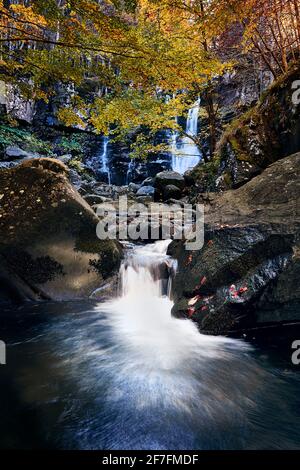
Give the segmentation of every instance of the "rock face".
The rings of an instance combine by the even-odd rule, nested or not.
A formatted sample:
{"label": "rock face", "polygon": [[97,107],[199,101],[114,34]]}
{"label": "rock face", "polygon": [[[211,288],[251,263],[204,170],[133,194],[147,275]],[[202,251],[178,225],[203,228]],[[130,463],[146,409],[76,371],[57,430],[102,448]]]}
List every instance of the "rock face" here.
{"label": "rock face", "polygon": [[173,185],[166,185],[163,191],[163,196],[164,200],[173,199],[180,199],[182,194],[180,189],[177,186]]}
{"label": "rock face", "polygon": [[181,191],[185,188],[186,184],[184,177],[180,174],[176,172],[172,171],[164,171],[157,174],[154,180],[155,192],[156,199],[161,200],[166,200],[172,198],[176,199],[181,197]]}
{"label": "rock face", "polygon": [[176,172],[172,171],[165,171],[158,173],[155,178],[155,187],[160,190],[163,190],[165,186],[169,185],[173,185],[181,189],[183,189],[185,185],[185,181],[183,176]]}
{"label": "rock face", "polygon": [[221,195],[213,194],[202,195],[205,206],[205,244],[200,251],[186,251],[183,242],[174,241],[170,246],[169,253],[178,259],[178,271],[173,284],[175,303],[172,313],[178,317],[190,317],[197,322],[202,332],[212,334],[238,334],[252,329],[300,320],[300,185],[300,152],[281,160],[271,165],[261,174],[240,188],[228,191]]}
{"label": "rock face", "polygon": [[27,152],[16,146],[8,146],[5,151],[5,155],[8,160],[21,159],[27,159],[34,158],[38,157],[38,155],[28,152]]}
{"label": "rock face", "polygon": [[214,191],[230,189],[239,187],[249,181],[269,165],[279,159],[300,151],[300,102],[295,85],[299,79],[300,73],[300,63],[297,63],[290,71],[271,86],[256,105],[230,123],[220,140],[214,160],[207,165],[199,165],[189,173],[196,181],[200,191]]}
{"label": "rock face", "polygon": [[24,299],[42,299],[69,300],[89,297],[95,290],[108,283],[119,268],[121,249],[117,242],[99,240],[96,235],[97,218],[92,210],[68,181],[68,169],[64,164],[54,159],[40,158],[41,159],[27,160],[13,168],[0,171],[0,246],[1,268],[0,276],[3,296]]}
{"label": "rock face", "polygon": [[247,161],[263,168],[267,165],[300,149],[300,140],[299,136],[300,124],[299,112],[300,110],[300,104],[294,91],[294,83],[299,79],[300,63],[293,68],[283,77],[273,84],[258,104],[232,123],[225,133],[221,142],[219,151],[224,162],[232,151],[238,162]]}

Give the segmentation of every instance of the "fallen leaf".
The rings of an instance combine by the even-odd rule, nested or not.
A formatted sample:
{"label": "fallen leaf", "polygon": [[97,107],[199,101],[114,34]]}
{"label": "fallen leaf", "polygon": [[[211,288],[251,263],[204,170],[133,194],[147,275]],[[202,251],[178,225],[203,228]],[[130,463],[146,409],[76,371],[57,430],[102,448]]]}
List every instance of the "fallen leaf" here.
{"label": "fallen leaf", "polygon": [[239,289],[238,294],[242,294],[248,291],[248,287],[243,287]]}
{"label": "fallen leaf", "polygon": [[188,316],[190,317],[195,313],[195,309],[193,308],[189,308],[187,311]]}
{"label": "fallen leaf", "polygon": [[200,297],[198,294],[197,296],[196,296],[189,300],[188,305],[190,306],[194,306],[196,304]]}

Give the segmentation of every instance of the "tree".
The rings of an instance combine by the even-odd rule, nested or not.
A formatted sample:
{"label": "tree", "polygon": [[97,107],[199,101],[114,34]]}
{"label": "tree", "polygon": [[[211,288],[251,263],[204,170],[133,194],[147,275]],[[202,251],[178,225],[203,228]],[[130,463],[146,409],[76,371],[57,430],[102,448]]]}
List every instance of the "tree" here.
{"label": "tree", "polygon": [[[23,94],[36,99],[48,99],[55,91],[55,84],[59,82],[72,85],[74,89],[70,106],[60,110],[59,116],[66,124],[92,125],[97,132],[111,133],[115,138],[124,138],[125,134],[134,130],[136,136],[140,135],[135,144],[140,143],[144,153],[151,152],[149,143],[157,131],[169,128],[184,132],[174,119],[176,115],[182,115],[199,94],[203,96],[209,121],[210,133],[210,157],[214,152],[217,138],[218,106],[215,96],[215,81],[224,71],[250,56],[259,59],[275,78],[286,71],[290,61],[299,57],[300,45],[299,0],[199,0],[60,0],[26,0],[16,1],[0,0],[0,79],[17,84]],[[80,85],[88,78],[98,82],[99,94],[93,102],[83,99],[78,90]]]}

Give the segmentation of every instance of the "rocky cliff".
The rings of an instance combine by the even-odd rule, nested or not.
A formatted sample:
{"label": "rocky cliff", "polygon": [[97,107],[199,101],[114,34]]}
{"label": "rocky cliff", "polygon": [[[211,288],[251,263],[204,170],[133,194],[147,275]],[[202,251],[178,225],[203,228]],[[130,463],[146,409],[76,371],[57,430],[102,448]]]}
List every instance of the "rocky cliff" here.
{"label": "rocky cliff", "polygon": [[272,164],[260,175],[254,178],[239,189],[227,191],[222,194],[209,194],[201,196],[205,206],[205,220],[206,226],[205,245],[201,250],[192,252],[186,251],[183,242],[172,242],[168,252],[178,259],[178,270],[173,287],[175,302],[172,314],[178,317],[190,317],[199,324],[200,331],[213,334],[232,334],[278,323],[300,322],[300,245],[299,241],[300,229],[300,152]]}
{"label": "rocky cliff", "polygon": [[270,164],[282,158],[300,151],[300,105],[299,94],[295,88],[300,76],[300,66],[297,62],[291,68],[289,72],[273,83],[269,89],[264,92],[257,104],[231,122],[225,130],[218,144],[216,154],[213,160],[208,165],[198,165],[191,173],[200,191],[207,191],[224,190],[239,187],[254,177]]}

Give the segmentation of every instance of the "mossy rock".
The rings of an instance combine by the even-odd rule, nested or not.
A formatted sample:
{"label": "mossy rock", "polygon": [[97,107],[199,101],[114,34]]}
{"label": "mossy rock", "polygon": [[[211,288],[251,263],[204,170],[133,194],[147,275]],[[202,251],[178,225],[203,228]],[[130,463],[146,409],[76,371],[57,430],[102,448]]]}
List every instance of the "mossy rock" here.
{"label": "mossy rock", "polygon": [[62,163],[53,159],[41,158],[27,161],[11,169],[0,171],[0,252],[11,272],[7,276],[13,284],[15,276],[22,280],[23,284],[42,297],[60,300],[69,300],[88,297],[110,277],[115,275],[119,268],[122,251],[120,244],[113,240],[98,240],[96,233],[98,219],[91,208],[81,197],[68,180],[68,168]]}
{"label": "mossy rock", "polygon": [[224,161],[228,155],[228,143],[231,150],[234,154],[237,160],[246,161],[264,168],[269,164],[277,160],[300,150],[300,139],[299,135],[300,125],[300,105],[292,103],[292,84],[299,79],[300,69],[300,63],[294,63],[288,72],[277,80],[271,86],[263,95],[258,104],[231,122],[223,134],[218,144],[217,153],[222,160]]}

